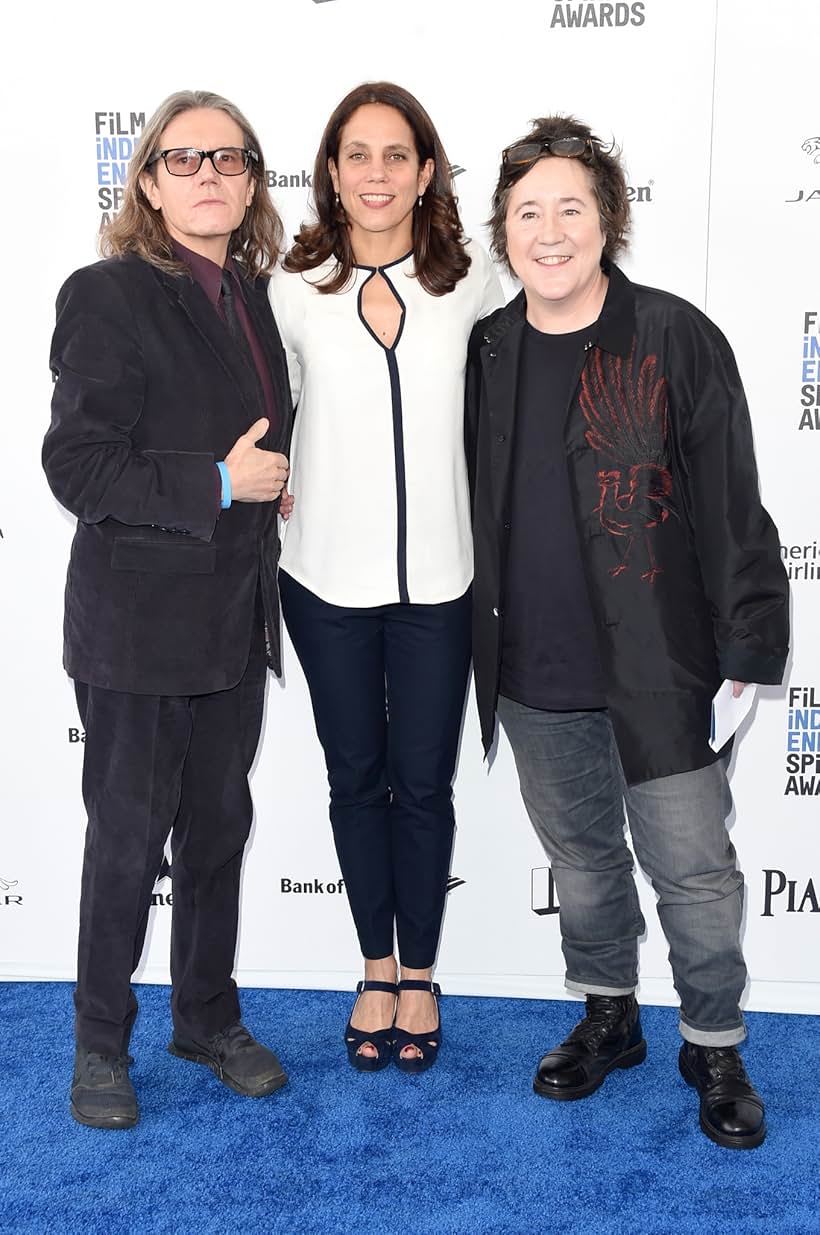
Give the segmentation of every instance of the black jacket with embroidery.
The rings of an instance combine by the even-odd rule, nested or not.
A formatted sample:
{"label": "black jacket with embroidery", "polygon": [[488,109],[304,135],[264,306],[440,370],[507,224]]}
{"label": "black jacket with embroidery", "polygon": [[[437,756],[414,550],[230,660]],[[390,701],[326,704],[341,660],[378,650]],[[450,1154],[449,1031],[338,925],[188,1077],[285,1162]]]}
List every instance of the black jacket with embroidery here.
{"label": "black jacket with embroidery", "polygon": [[[568,473],[581,554],[598,637],[608,705],[627,782],[635,783],[706,766],[718,757],[708,745],[711,699],[723,678],[774,685],[781,681],[788,652],[788,586],[775,526],[760,501],[749,413],[732,351],[719,330],[698,309],[669,293],[633,284],[613,265],[603,310],[590,335],[567,412],[565,438]],[[475,554],[473,653],[478,706],[485,752],[493,742],[500,664],[519,361],[525,314],[524,293],[477,324],[470,340],[465,411],[465,438],[473,499]]]}

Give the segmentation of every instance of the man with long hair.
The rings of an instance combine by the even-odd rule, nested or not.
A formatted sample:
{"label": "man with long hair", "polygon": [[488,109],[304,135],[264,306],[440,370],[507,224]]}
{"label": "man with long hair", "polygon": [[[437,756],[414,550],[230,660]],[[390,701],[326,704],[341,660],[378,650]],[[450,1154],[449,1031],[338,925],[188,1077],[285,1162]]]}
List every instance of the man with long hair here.
{"label": "man with long hair", "polygon": [[251,1097],[269,1094],[287,1079],[277,1058],[242,1026],[233,971],[241,862],[252,819],[248,775],[260,735],[267,666],[280,673],[277,508],[285,478],[292,412],[283,356],[265,287],[282,239],[281,223],[268,194],[260,142],[240,110],[219,95],[183,91],[166,99],[147,124],[131,164],[122,209],[102,235],[103,261],[75,272],[60,290],[50,363],[56,385],[42,459],[53,494],[78,520],[66,587],[64,664],[73,681],[85,732],[83,790],[88,820],[81,893],[76,1006],[76,1061],[70,1101],[73,1118],[95,1128],[134,1126],[139,1110],[128,1073],[130,1036],[138,1005],[129,981],[142,953],[152,892],[168,832],[172,832],[172,1054],[207,1065],[232,1090]]}

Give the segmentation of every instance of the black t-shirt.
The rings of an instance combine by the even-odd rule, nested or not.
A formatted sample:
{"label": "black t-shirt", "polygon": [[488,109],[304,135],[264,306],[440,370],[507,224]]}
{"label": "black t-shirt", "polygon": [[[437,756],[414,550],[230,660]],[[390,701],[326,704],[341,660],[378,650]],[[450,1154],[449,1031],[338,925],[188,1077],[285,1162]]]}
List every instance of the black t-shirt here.
{"label": "black t-shirt", "polygon": [[548,710],[583,710],[605,707],[602,675],[591,608],[583,571],[569,487],[564,441],[564,425],[569,403],[582,368],[584,345],[590,336],[590,329],[559,335],[544,334],[526,322],[519,374],[504,611],[500,693],[530,707]]}

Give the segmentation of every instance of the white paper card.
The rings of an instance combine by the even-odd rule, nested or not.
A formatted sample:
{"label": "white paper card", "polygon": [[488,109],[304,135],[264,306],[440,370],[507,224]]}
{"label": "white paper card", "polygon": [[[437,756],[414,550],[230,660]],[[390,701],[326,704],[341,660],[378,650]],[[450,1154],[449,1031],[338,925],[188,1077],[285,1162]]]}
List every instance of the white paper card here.
{"label": "white paper card", "polygon": [[733,696],[733,681],[725,680],[713,697],[711,715],[711,734],[709,744],[713,750],[719,751],[735,733],[753,705],[757,690],[756,684],[752,683],[747,684],[738,699]]}

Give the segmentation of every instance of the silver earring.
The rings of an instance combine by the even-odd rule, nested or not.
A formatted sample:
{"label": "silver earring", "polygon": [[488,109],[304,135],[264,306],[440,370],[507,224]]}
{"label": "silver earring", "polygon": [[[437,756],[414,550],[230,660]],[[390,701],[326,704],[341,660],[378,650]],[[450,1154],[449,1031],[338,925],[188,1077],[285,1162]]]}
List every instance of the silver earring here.
{"label": "silver earring", "polygon": [[421,208],[422,206],[423,199],[423,195],[419,195],[417,204],[418,208]]}
{"label": "silver earring", "polygon": [[340,203],[340,197],[338,191],[335,195],[335,205],[338,207]]}

